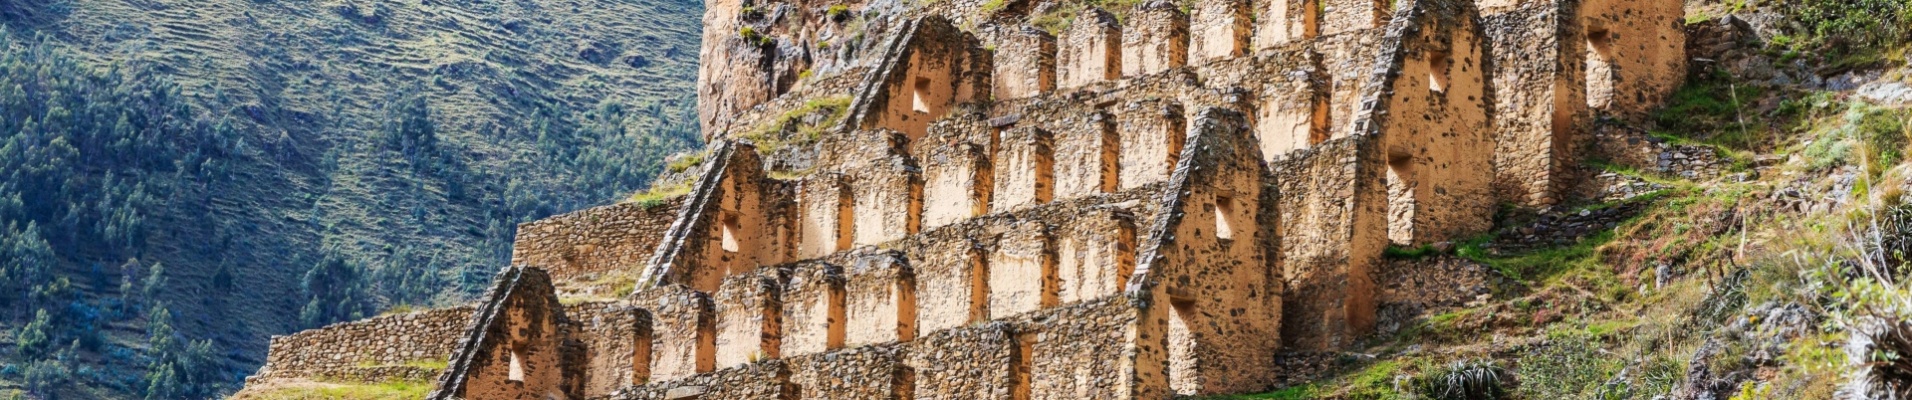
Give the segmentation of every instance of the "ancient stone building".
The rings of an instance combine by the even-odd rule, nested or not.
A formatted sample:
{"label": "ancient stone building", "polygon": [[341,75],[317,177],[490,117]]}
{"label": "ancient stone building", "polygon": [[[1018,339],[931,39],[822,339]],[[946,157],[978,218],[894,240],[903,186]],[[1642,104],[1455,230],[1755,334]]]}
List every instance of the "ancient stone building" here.
{"label": "ancient stone building", "polygon": [[[510,268],[467,319],[416,316],[420,337],[459,337],[455,348],[395,347],[449,361],[433,398],[784,399],[1146,399],[1256,391],[1275,384],[1277,352],[1338,349],[1362,339],[1375,326],[1383,249],[1456,240],[1485,232],[1499,203],[1542,205],[1560,201],[1594,115],[1630,116],[1651,107],[1684,77],[1680,3],[1661,0],[1157,0],[1113,11],[1064,2],[944,0],[925,4],[716,1],[707,10],[701,112],[710,147],[689,194],[657,204],[605,206],[522,225]],[[277,339],[259,379],[350,369],[299,359],[347,324]],[[810,101],[846,92],[852,97],[842,119],[813,137],[782,137],[772,146],[741,137],[811,113]],[[559,297],[593,300],[565,306]]]}

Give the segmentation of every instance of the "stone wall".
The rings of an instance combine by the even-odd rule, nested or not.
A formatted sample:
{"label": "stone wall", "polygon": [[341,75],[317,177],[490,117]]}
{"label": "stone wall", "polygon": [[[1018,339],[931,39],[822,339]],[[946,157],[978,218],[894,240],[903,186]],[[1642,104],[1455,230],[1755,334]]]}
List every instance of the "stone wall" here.
{"label": "stone wall", "polygon": [[[474,308],[465,306],[384,316],[358,321],[338,323],[323,327],[271,338],[266,363],[248,381],[256,381],[291,378],[325,378],[376,382],[391,378],[427,378],[435,376],[436,371],[418,367],[443,361],[452,354],[454,344],[461,336]],[[415,368],[423,371],[408,371]]]}
{"label": "stone wall", "polygon": [[1075,22],[1062,34],[1058,51],[1058,86],[1062,89],[1071,89],[1116,79],[1123,74],[1124,35],[1122,26],[1112,14],[1097,8],[1082,10]]}
{"label": "stone wall", "polygon": [[662,381],[649,385],[624,388],[606,397],[605,400],[670,400],[693,399],[745,399],[790,400],[798,399],[793,387],[787,384],[791,371],[787,364],[778,359],[684,377],[676,380]]}
{"label": "stone wall", "polygon": [[1178,395],[1205,395],[1246,392],[1265,389],[1272,380],[1274,353],[1280,346],[1281,306],[1279,286],[1263,247],[1271,243],[1258,227],[1264,167],[1249,124],[1241,113],[1219,108],[1205,108],[1193,118],[1191,142],[1170,181],[1166,211],[1151,222],[1150,237],[1144,241],[1135,278],[1131,280],[1128,292],[1149,297],[1149,314],[1167,317],[1164,324],[1148,324],[1139,336],[1164,341],[1150,344],[1164,348],[1168,365],[1168,388]]}
{"label": "stone wall", "polygon": [[1278,183],[1281,272],[1284,287],[1281,337],[1288,348],[1300,350],[1334,349],[1351,344],[1363,333],[1372,328],[1374,319],[1374,285],[1371,273],[1386,246],[1386,189],[1383,184],[1382,153],[1374,137],[1359,136],[1332,140],[1293,153],[1270,166]]}
{"label": "stone wall", "polygon": [[509,398],[575,398],[583,396],[583,345],[571,337],[572,323],[566,316],[548,276],[540,269],[528,267],[509,267],[498,274],[496,282],[470,320],[434,390],[427,398],[435,400]]}
{"label": "stone wall", "polygon": [[1140,3],[1130,12],[1129,21],[1123,26],[1122,60],[1121,64],[1123,77],[1132,77],[1153,74],[1188,65],[1189,53],[1189,18],[1175,2],[1157,0]]}
{"label": "stone wall", "polygon": [[564,214],[519,225],[512,249],[512,264],[534,266],[547,270],[560,285],[560,291],[568,295],[592,297],[610,296],[622,284],[633,284],[636,279],[634,271],[652,256],[664,232],[677,216],[685,198],[676,197],[659,204],[621,203]]}

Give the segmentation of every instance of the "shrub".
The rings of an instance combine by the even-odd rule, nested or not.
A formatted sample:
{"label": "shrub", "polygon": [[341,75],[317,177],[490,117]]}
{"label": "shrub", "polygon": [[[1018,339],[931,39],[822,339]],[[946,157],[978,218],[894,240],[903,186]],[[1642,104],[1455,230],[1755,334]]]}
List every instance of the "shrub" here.
{"label": "shrub", "polygon": [[1504,370],[1491,361],[1481,360],[1457,361],[1415,379],[1414,388],[1420,395],[1437,400],[1493,400],[1503,398],[1506,394],[1501,378]]}

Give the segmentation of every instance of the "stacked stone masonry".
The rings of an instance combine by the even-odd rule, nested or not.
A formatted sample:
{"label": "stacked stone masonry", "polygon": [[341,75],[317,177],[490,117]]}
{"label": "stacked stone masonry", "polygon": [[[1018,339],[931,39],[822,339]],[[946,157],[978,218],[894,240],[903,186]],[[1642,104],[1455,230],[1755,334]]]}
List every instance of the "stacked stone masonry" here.
{"label": "stacked stone masonry", "polygon": [[[1146,1],[1124,10],[1079,9],[1065,27],[1037,29],[1034,16],[1062,6],[1047,2],[950,0],[908,11],[853,3],[839,14],[824,4],[713,2],[707,6],[701,112],[712,146],[689,194],[659,204],[607,206],[522,225],[510,268],[466,320],[409,329],[435,333],[437,348],[392,350],[451,358],[433,398],[844,399],[1151,399],[1258,391],[1279,382],[1277,351],[1340,349],[1375,331],[1378,311],[1401,286],[1381,256],[1386,247],[1432,244],[1487,232],[1497,203],[1548,205],[1562,200],[1594,116],[1639,114],[1666,95],[1684,75],[1680,7],[1665,0],[1560,0],[1476,3],[1466,0],[1240,0]],[[844,121],[803,146],[811,162],[799,170],[768,160],[744,134],[780,114],[843,89],[852,97]],[[274,341],[272,360],[255,380],[331,373],[314,359],[356,339],[335,327]],[[556,298],[615,294],[619,278],[637,287],[619,300],[562,307]],[[858,17],[867,41],[842,41]],[[742,45],[741,26],[772,38]],[[836,50],[807,47],[821,38],[839,41]],[[824,75],[790,79],[798,66]]]}

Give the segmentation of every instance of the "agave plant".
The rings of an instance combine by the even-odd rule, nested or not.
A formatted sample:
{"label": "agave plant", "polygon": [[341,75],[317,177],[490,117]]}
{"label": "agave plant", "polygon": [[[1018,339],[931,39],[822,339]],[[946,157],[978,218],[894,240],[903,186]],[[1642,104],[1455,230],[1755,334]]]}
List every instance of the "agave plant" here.
{"label": "agave plant", "polygon": [[1493,400],[1503,398],[1506,392],[1502,385],[1501,378],[1504,370],[1493,362],[1485,360],[1472,360],[1470,361],[1457,361],[1420,377],[1415,381],[1415,389],[1423,397],[1438,400]]}

